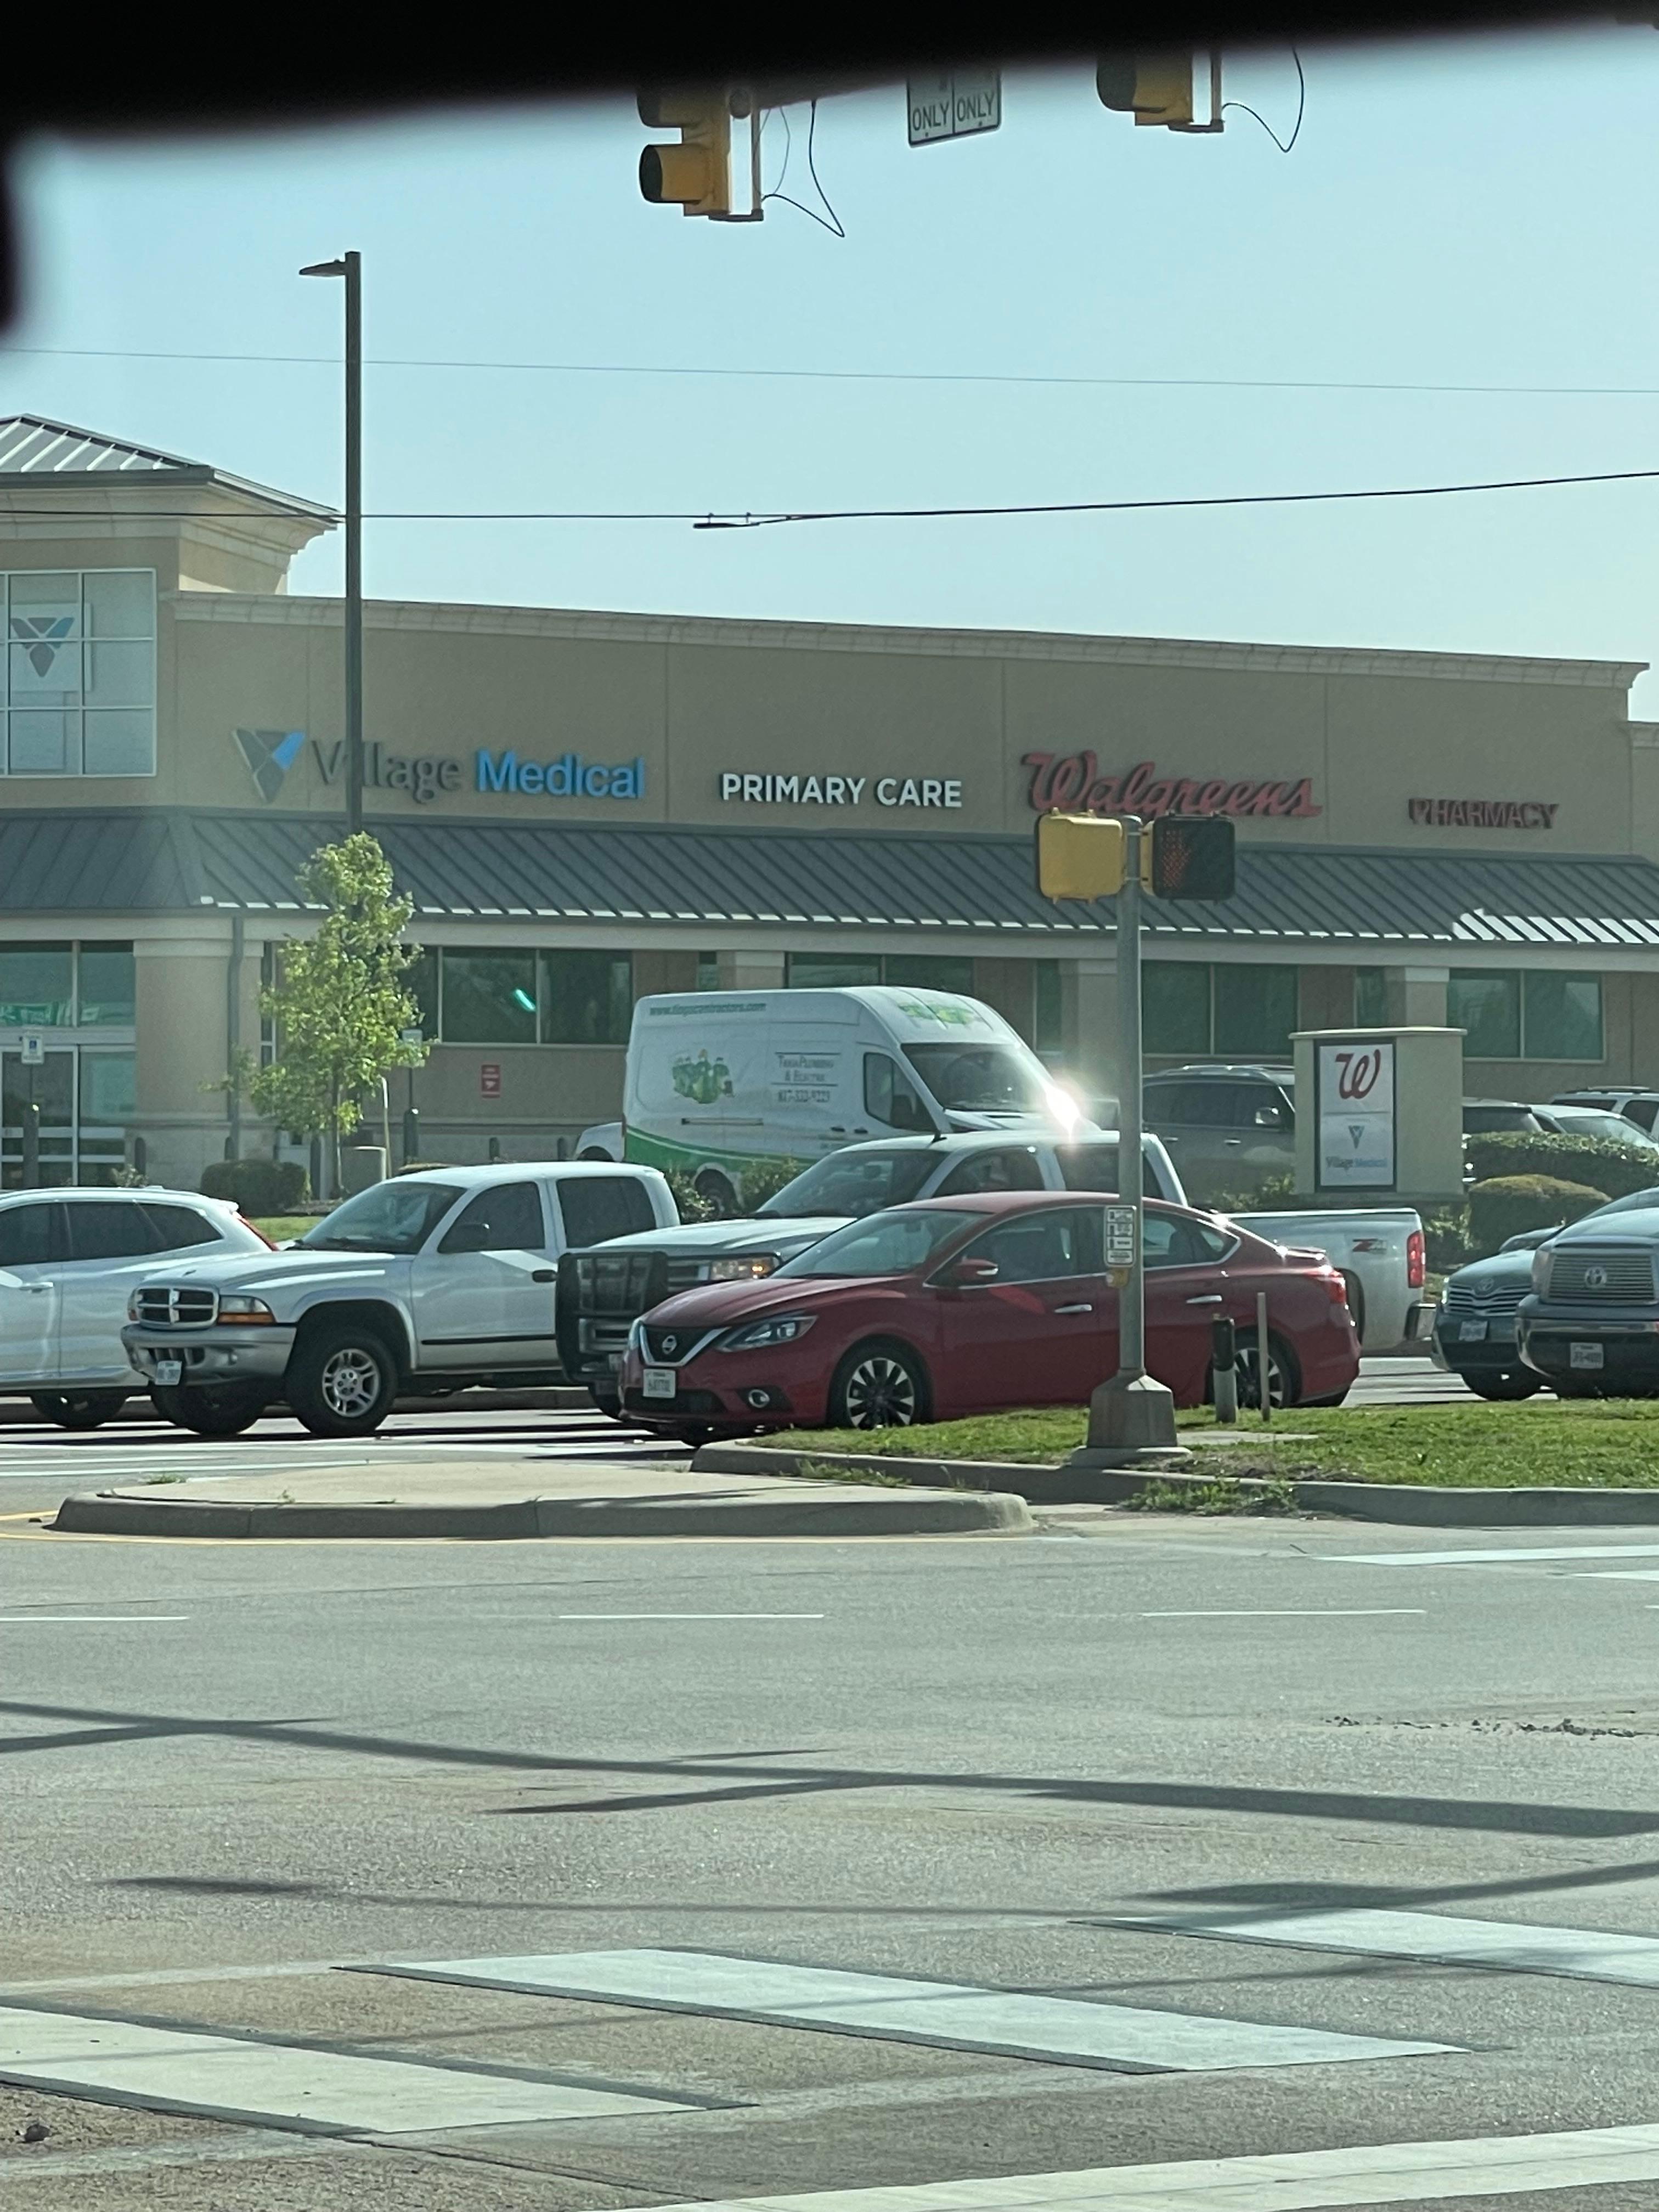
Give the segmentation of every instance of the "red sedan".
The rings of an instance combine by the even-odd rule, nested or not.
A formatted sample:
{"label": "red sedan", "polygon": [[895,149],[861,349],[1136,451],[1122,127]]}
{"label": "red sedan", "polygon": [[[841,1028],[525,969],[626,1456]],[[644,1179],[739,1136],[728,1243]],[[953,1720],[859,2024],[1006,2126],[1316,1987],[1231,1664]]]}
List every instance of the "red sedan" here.
{"label": "red sedan", "polygon": [[[1118,1365],[1117,1294],[1103,1268],[1103,1207],[1072,1193],[981,1193],[890,1209],[835,1231],[763,1280],[705,1285],[671,1297],[634,1324],[620,1378],[627,1417],[689,1437],[799,1425],[875,1428],[1042,1404],[1080,1404]],[[1144,1213],[1147,1367],[1187,1407],[1206,1398],[1212,1320],[1229,1315],[1240,1328],[1243,1395],[1254,1395],[1256,1295],[1268,1296],[1270,1390],[1274,1403],[1340,1403],[1358,1371],[1358,1347],[1340,1275],[1317,1255],[1289,1253],[1214,1215],[1149,1200]]]}

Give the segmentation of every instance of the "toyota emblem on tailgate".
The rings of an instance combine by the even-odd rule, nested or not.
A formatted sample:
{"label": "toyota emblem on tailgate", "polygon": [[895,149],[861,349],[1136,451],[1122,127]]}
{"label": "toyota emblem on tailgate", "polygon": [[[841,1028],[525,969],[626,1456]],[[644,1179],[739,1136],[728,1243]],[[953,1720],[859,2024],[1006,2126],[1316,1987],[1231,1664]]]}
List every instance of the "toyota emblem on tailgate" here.
{"label": "toyota emblem on tailgate", "polygon": [[1597,1289],[1606,1286],[1607,1280],[1607,1271],[1604,1266],[1595,1265],[1586,1268],[1584,1277],[1585,1285],[1589,1288]]}

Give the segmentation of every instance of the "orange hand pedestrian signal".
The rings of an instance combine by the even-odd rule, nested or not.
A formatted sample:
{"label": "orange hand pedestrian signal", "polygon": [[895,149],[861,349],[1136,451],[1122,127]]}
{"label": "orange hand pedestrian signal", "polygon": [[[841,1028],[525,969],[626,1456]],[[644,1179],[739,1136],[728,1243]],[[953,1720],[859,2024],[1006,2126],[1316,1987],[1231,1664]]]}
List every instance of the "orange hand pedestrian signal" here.
{"label": "orange hand pedestrian signal", "polygon": [[1213,816],[1164,816],[1152,823],[1150,887],[1154,896],[1169,900],[1223,901],[1234,896],[1236,877],[1234,824],[1229,819]]}

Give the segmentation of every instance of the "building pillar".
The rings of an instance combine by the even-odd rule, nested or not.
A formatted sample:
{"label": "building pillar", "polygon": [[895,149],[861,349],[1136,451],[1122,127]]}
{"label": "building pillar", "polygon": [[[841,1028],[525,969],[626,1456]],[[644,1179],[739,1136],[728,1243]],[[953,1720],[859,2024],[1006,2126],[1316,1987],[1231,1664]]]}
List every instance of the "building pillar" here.
{"label": "building pillar", "polygon": [[1402,1026],[1446,1027],[1449,969],[1440,966],[1410,966],[1386,970],[1391,1019]]}
{"label": "building pillar", "polygon": [[186,1188],[198,1188],[205,1164],[222,1158],[228,1126],[222,1083],[228,1073],[227,970],[230,932],[214,939],[138,939],[135,944],[137,1130],[146,1137],[149,1178]]}
{"label": "building pillar", "polygon": [[1060,1073],[1069,1077],[1084,1095],[1085,1104],[1109,1097],[1115,1100],[1117,1054],[1117,981],[1115,957],[1094,954],[1061,963],[1063,1061]]}
{"label": "building pillar", "polygon": [[718,954],[719,986],[723,990],[754,991],[782,988],[785,985],[785,958],[781,953],[720,950]]}
{"label": "building pillar", "polygon": [[1006,959],[976,957],[974,965],[974,995],[1001,1014],[1028,1044],[1034,1039],[1034,963],[1029,959]]}

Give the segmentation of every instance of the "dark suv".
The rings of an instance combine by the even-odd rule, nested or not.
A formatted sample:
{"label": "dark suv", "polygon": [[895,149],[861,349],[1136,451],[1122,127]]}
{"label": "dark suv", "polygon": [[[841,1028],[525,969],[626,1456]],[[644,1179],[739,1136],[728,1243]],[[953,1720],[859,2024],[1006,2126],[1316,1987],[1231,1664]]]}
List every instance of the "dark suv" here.
{"label": "dark suv", "polygon": [[1286,1066],[1201,1064],[1161,1071],[1146,1079],[1143,1088],[1145,1124],[1163,1139],[1193,1205],[1206,1206],[1223,1196],[1248,1195],[1267,1179],[1294,1170],[1295,1121],[1292,1070]]}

